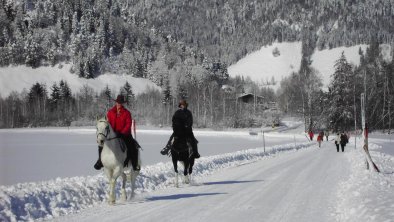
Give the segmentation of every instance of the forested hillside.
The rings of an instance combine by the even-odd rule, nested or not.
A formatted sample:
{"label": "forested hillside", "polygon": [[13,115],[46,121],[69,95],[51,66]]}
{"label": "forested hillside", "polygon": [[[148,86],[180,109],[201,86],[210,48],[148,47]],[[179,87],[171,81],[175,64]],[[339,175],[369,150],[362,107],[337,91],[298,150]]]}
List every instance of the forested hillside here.
{"label": "forested hillside", "polygon": [[[64,61],[73,62],[75,72],[83,77],[92,78],[107,71],[125,72],[138,77],[147,77],[160,83],[161,76],[157,77],[158,69],[181,72],[173,67],[190,66],[214,61],[229,64],[236,62],[246,54],[274,41],[292,41],[301,40],[310,49],[304,50],[303,54],[310,54],[316,46],[319,49],[364,43],[369,44],[373,36],[381,43],[392,43],[394,30],[394,5],[391,1],[373,0],[357,1],[327,0],[313,1],[290,1],[276,0],[272,1],[232,0],[228,1],[220,0],[201,1],[197,0],[180,1],[176,0],[82,0],[22,0],[16,1],[2,0],[0,14],[0,65],[17,64],[25,64],[35,67],[42,65],[51,65]],[[163,70],[160,75],[166,75]]]}
{"label": "forested hillside", "polygon": [[393,20],[394,10],[394,2],[387,0],[376,0],[353,1],[331,0],[306,1],[294,0],[267,0],[263,1],[247,0],[212,0],[208,1],[190,0],[186,1],[170,0],[149,0],[143,1],[131,0],[133,6],[131,9],[136,16],[146,21],[149,26],[157,27],[169,33],[177,40],[205,51],[210,57],[219,58],[229,64],[236,62],[246,54],[258,49],[263,45],[269,44],[275,41],[289,41],[302,40],[302,32],[309,32],[313,33],[310,45],[312,49],[315,44],[319,49],[336,47],[344,45],[348,46],[363,43],[368,44],[375,35],[381,43],[392,43],[394,26]]}
{"label": "forested hillside", "polygon": [[[152,90],[131,99],[133,111],[144,123],[167,124],[179,98],[187,98],[193,102],[192,109],[196,116],[196,125],[201,126],[219,126],[246,127],[264,124],[278,115],[263,113],[267,106],[245,105],[239,104],[236,96],[248,90],[265,99],[264,104],[277,101],[282,112],[304,116],[307,129],[331,126],[335,128],[349,129],[348,124],[344,126],[332,125],[329,118],[322,118],[323,111],[330,109],[323,104],[337,97],[331,90],[328,94],[322,91],[318,73],[311,66],[311,56],[316,49],[320,49],[361,44],[375,45],[368,51],[359,53],[365,55],[359,67],[351,67],[349,74],[353,80],[349,84],[359,83],[362,73],[369,72],[367,79],[377,83],[370,86],[370,96],[378,97],[369,112],[376,128],[391,126],[392,94],[389,90],[393,73],[391,62],[382,60],[379,54],[379,44],[385,43],[393,46],[394,20],[394,2],[385,0],[344,1],[340,0],[300,1],[267,0],[263,1],[239,0],[180,1],[174,0],[17,0],[1,0],[0,16],[0,66],[25,65],[32,67],[60,65],[64,63],[72,63],[71,72],[83,78],[94,78],[107,72],[130,75],[140,78],[148,78],[162,88],[162,92]],[[108,106],[110,99],[120,92],[133,95],[132,90],[127,85],[115,93],[107,88],[95,93],[89,88],[80,92],[57,93],[60,82],[49,87],[35,82],[28,92],[13,94],[4,99],[0,98],[0,127],[16,127],[32,125],[68,125],[75,120],[85,119],[92,120],[97,112],[97,107]],[[227,66],[236,62],[247,54],[275,41],[302,41],[302,57],[299,71],[281,82],[281,89],[277,94],[268,88],[262,88],[249,79],[228,77]],[[346,122],[350,123],[353,117],[346,110]],[[67,92],[67,82],[63,82],[62,86]],[[347,90],[354,95],[360,93]],[[346,107],[351,103],[346,99]],[[230,86],[224,89],[223,85]]]}

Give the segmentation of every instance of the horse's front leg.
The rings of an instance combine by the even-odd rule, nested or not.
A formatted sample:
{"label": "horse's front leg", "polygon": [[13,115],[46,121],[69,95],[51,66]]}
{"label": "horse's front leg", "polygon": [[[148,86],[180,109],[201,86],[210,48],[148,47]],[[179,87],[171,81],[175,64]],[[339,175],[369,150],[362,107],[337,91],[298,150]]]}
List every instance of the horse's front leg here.
{"label": "horse's front leg", "polygon": [[188,175],[189,165],[189,161],[186,160],[184,163],[184,183],[189,184],[190,181]]}
{"label": "horse's front leg", "polygon": [[114,177],[114,173],[113,170],[105,168],[104,167],[104,171],[108,179],[109,184],[108,189],[108,202],[109,204],[113,204],[115,201],[115,181],[113,175]]}
{"label": "horse's front leg", "polygon": [[177,163],[177,159],[173,153],[172,158],[172,160],[175,173],[175,186],[178,187],[179,187],[178,180],[178,174]]}
{"label": "horse's front leg", "polygon": [[109,204],[114,204],[115,202],[115,186],[116,180],[115,178],[111,178],[109,182],[110,187],[109,194],[109,198],[108,200]]}
{"label": "horse's front leg", "polygon": [[122,201],[126,201],[127,199],[127,195],[125,187],[126,186],[127,178],[126,174],[124,173],[121,174],[122,178],[122,182],[121,195],[121,199]]}
{"label": "horse's front leg", "polygon": [[193,170],[193,167],[195,162],[194,158],[192,158],[188,161],[190,161],[189,166],[189,170],[188,174],[191,175]]}
{"label": "horse's front leg", "polygon": [[136,185],[135,186],[137,176],[138,176],[140,171],[138,171],[130,170],[129,181],[131,184],[131,194],[130,198],[133,198]]}

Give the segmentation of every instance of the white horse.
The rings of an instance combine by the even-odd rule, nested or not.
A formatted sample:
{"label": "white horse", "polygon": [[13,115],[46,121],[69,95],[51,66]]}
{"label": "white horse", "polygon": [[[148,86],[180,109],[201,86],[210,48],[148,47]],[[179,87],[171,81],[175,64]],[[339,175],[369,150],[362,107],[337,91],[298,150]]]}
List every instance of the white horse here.
{"label": "white horse", "polygon": [[[127,201],[127,196],[125,188],[127,179],[128,176],[131,183],[131,190],[132,188],[131,198],[134,194],[135,186],[135,181],[140,171],[133,171],[131,164],[127,164],[131,167],[124,168],[124,162],[127,156],[126,151],[124,153],[121,148],[126,146],[121,138],[117,137],[106,117],[101,119],[97,119],[96,126],[97,130],[96,133],[98,146],[104,146],[101,155],[101,160],[103,164],[105,173],[109,181],[109,186],[108,201],[111,205],[115,203],[115,189],[116,181],[119,176],[122,176],[123,181],[121,191],[121,197],[122,201]],[[128,174],[126,170],[130,172]]]}

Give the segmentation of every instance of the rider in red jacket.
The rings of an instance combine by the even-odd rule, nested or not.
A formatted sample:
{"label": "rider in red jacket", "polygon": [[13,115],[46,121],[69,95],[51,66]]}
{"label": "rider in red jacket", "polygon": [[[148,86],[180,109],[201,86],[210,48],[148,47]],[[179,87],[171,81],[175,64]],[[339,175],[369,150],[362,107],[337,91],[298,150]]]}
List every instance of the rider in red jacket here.
{"label": "rider in red jacket", "polygon": [[[117,135],[119,137],[123,139],[127,147],[127,158],[125,162],[126,166],[130,159],[134,170],[138,170],[141,168],[138,164],[138,150],[139,146],[132,136],[131,131],[132,120],[131,113],[122,105],[126,102],[123,95],[118,95],[115,101],[116,102],[115,106],[110,109],[107,113],[107,119],[113,129]],[[98,170],[103,167],[101,160],[101,155],[102,147],[99,147],[99,159],[93,167]]]}
{"label": "rider in red jacket", "polygon": [[115,106],[110,109],[107,114],[107,117],[108,121],[115,132],[119,134],[126,135],[131,135],[131,128],[132,120],[131,113],[125,108],[124,108],[122,104],[117,102]]}

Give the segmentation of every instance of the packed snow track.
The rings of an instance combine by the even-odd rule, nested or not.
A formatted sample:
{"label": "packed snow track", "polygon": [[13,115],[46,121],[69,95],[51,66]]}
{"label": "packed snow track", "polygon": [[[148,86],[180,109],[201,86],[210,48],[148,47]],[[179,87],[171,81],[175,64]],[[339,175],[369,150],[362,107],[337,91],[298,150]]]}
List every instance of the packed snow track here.
{"label": "packed snow track", "polygon": [[241,221],[245,220],[250,221],[336,221],[336,196],[339,182],[347,179],[349,174],[349,163],[342,152],[337,153],[332,143],[324,143],[321,148],[314,146],[309,149],[303,149],[296,152],[288,152],[273,158],[266,158],[235,167],[226,168],[211,175],[203,178],[194,178],[194,185],[184,185],[180,188],[169,188],[146,194],[138,195],[128,202],[110,206],[105,203],[83,211],[79,213],[58,218],[57,221]]}

